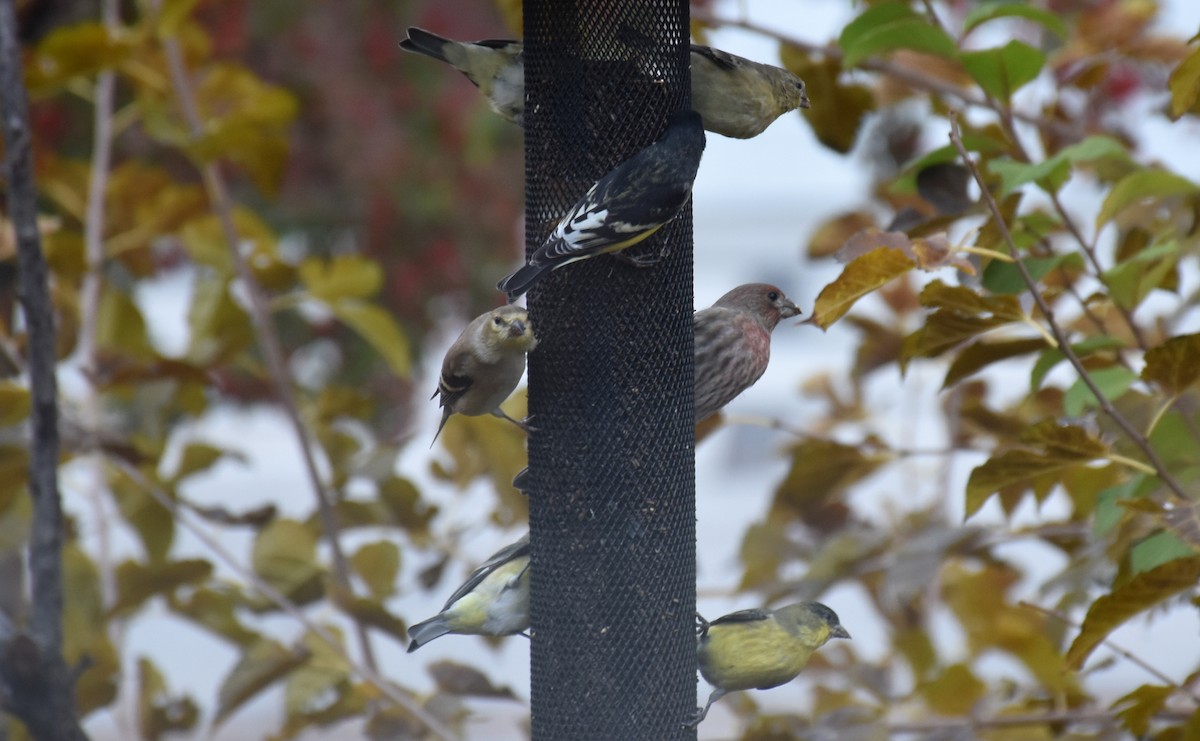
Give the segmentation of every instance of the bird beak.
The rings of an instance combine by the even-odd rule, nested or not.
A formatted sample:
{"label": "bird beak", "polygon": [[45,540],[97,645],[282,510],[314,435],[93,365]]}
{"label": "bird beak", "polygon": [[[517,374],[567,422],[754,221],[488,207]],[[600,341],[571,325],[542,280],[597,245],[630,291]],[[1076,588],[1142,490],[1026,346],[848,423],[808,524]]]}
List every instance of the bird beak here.
{"label": "bird beak", "polygon": [[803,109],[811,109],[810,101],[805,91],[802,91],[800,100],[799,107]]}
{"label": "bird beak", "polygon": [[851,637],[847,630],[839,624],[832,631],[830,636],[834,638],[851,639]]}
{"label": "bird beak", "polygon": [[526,330],[526,324],[520,320],[516,320],[511,323],[509,331],[510,336],[515,337],[522,336]]}
{"label": "bird beak", "polygon": [[789,318],[801,315],[802,311],[791,301],[787,301],[784,305],[780,307],[780,313],[781,319]]}

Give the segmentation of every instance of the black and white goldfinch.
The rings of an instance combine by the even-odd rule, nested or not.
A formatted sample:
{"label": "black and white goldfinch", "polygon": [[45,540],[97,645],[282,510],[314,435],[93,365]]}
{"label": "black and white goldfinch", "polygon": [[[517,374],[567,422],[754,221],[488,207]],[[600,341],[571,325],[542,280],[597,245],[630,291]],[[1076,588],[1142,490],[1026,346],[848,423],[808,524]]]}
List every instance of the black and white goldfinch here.
{"label": "black and white goldfinch", "polygon": [[796,109],[811,107],[804,82],[790,71],[774,66],[757,62],[715,48],[691,44],[692,107],[702,115],[705,129],[731,138],[746,139],[755,137],[782,115]]}
{"label": "black and white goldfinch", "polygon": [[[668,119],[666,129],[660,138],[617,166],[594,184],[562,218],[540,247],[529,256],[527,264],[501,280],[497,285],[513,301],[549,272],[569,263],[624,249],[641,242],[674,218],[689,200],[705,144],[705,139],[699,116],[691,109],[673,113]],[[659,255],[626,259],[641,267],[657,262]]]}
{"label": "black and white goldfinch", "polygon": [[[692,106],[700,115],[705,129],[728,137],[743,139],[755,137],[783,114],[809,105],[804,82],[788,70],[754,61],[714,48],[691,44],[691,69]],[[470,79],[485,95],[493,111],[520,126],[524,125],[524,92],[523,43],[515,40],[488,40],[476,42],[461,42],[445,39],[420,28],[409,27],[409,38],[401,42],[401,48],[449,63]]]}
{"label": "black and white goldfinch", "polygon": [[475,42],[460,42],[447,39],[417,27],[409,27],[408,38],[400,42],[400,47],[407,51],[422,54],[452,65],[480,89],[494,112],[519,126],[524,126],[524,88],[523,43],[510,40],[483,40]]}
{"label": "black and white goldfinch", "polygon": [[522,633],[529,628],[529,583],[529,537],[528,533],[519,540],[495,553],[466,580],[450,597],[439,614],[430,619],[411,626],[408,630],[411,641],[407,651],[411,653],[421,646],[443,635],[450,634],[501,636]]}
{"label": "black and white goldfinch", "polygon": [[769,689],[786,683],[798,676],[814,652],[832,638],[851,638],[832,609],[818,602],[801,602],[770,610],[752,609],[735,612],[709,622],[698,615],[698,661],[701,674],[714,688],[703,708],[698,709],[685,725],[693,727],[701,722],[714,702],[730,692],[749,689]]}
{"label": "black and white goldfinch", "polygon": [[442,414],[435,441],[451,415],[456,413],[471,416],[490,414],[506,419],[529,431],[526,423],[510,418],[499,407],[515,389],[525,370],[526,353],[536,348],[536,342],[526,310],[518,306],[507,305],[488,312],[474,319],[451,346],[444,357],[438,387],[431,398],[439,397]]}

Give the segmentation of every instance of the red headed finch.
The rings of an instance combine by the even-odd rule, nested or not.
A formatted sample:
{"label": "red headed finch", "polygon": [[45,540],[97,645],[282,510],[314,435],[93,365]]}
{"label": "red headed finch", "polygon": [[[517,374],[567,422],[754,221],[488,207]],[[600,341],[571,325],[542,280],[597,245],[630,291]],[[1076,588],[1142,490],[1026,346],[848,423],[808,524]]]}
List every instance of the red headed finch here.
{"label": "red headed finch", "polygon": [[[693,108],[701,115],[704,129],[729,137],[744,139],[757,136],[782,114],[810,106],[803,81],[788,70],[754,61],[714,48],[692,44],[690,60]],[[399,44],[404,50],[429,56],[454,66],[481,90],[494,112],[523,127],[524,90],[523,43],[511,40],[488,40],[476,42],[463,42],[448,40],[417,27],[409,27],[409,38]]]}
{"label": "red headed finch", "polygon": [[[617,166],[594,184],[561,219],[553,231],[520,269],[502,279],[497,286],[513,301],[549,272],[569,263],[627,248],[645,239],[674,218],[689,200],[705,143],[700,117],[690,109],[673,113],[668,119],[666,129],[660,138]],[[658,256],[628,259],[638,265],[654,264]]]}
{"label": "red headed finch", "polygon": [[443,413],[434,441],[453,413],[471,416],[490,414],[507,419],[528,431],[528,426],[507,416],[499,407],[517,387],[525,368],[526,353],[535,348],[536,342],[525,308],[509,305],[485,313],[472,321],[448,350],[443,362],[438,388],[431,398],[439,397]]}
{"label": "red headed finch", "polygon": [[450,597],[439,614],[432,618],[412,626],[408,630],[411,640],[409,653],[432,640],[448,633],[499,636],[521,633],[529,628],[529,534],[494,554],[467,579]]}
{"label": "red headed finch", "polygon": [[743,284],[725,294],[710,307],[694,313],[694,383],[695,421],[699,422],[717,411],[756,382],[764,373],[769,363],[771,333],[781,319],[797,316],[801,310],[779,289],[771,284]]}

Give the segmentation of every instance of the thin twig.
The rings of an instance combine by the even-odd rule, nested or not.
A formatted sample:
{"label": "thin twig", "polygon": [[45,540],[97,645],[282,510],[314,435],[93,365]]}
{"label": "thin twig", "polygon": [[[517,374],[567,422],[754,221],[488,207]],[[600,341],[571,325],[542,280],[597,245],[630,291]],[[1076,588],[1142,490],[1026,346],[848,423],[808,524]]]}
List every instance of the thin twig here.
{"label": "thin twig", "polygon": [[[216,163],[208,163],[201,167],[203,180],[229,249],[236,272],[246,291],[251,315],[277,399],[298,441],[305,470],[314,490],[323,530],[331,550],[334,579],[350,593],[354,592],[348,563],[339,541],[339,525],[333,503],[316,464],[313,440],[300,415],[282,345],[274,326],[268,300],[242,254],[241,243],[233,217],[233,206]],[[177,99],[188,127],[194,137],[202,135],[202,124],[197,108],[190,80],[177,39],[166,37],[162,42]],[[352,620],[365,661],[372,670],[378,669],[368,631],[360,620]]]}
{"label": "thin twig", "polygon": [[[1196,702],[1200,704],[1200,696],[1193,694],[1177,682],[1144,660],[1112,642],[1108,637],[1101,638],[1101,642],[1111,650],[1141,668],[1164,684],[1187,694]],[[1034,610],[1057,620],[1077,629],[1081,629],[1082,625],[1068,616],[1058,611],[1022,600],[1017,603],[1019,606]]]}
{"label": "thin twig", "polygon": [[[888,723],[887,728],[891,734],[927,734],[959,728],[973,729],[1018,727],[1070,723],[1082,723],[1114,725],[1119,722],[1112,711],[1101,709],[1071,709],[1066,710],[1016,715],[1000,715],[989,717],[940,718],[921,721]],[[1190,713],[1164,711],[1154,715],[1155,719],[1168,722],[1182,722],[1191,717]]]}
{"label": "thin twig", "polygon": [[[1017,259],[1015,265],[1032,297],[1042,314],[1051,332],[1059,343],[1059,348],[1077,372],[1083,382],[1096,398],[1101,408],[1145,455],[1161,481],[1176,494],[1184,499],[1190,499],[1183,488],[1166,467],[1147,439],[1117,410],[1098,387],[1072,348],[1065,334],[1055,319],[1052,309],[1041,294],[1034,279],[1023,262]],[[963,144],[956,111],[949,112],[950,140],[979,187],[983,198],[1010,253],[1016,258],[1019,253],[997,204],[976,165]]]}
{"label": "thin twig", "polygon": [[356,674],[374,686],[386,697],[421,721],[427,728],[444,741],[456,741],[457,735],[417,702],[379,674],[374,668],[355,662],[340,641],[324,627],[310,619],[304,611],[252,570],[247,568],[213,536],[164,491],[141,472],[137,467],[118,459],[110,459],[111,463],[119,468],[163,506],[174,513],[175,521],[194,536],[232,570],[268,600],[325,643]]}

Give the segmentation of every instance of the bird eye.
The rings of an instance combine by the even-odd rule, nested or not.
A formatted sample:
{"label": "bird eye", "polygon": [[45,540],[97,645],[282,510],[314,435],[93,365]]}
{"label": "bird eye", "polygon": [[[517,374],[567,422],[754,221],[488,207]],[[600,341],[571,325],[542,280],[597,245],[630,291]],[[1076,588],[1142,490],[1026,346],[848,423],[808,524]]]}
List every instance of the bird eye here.
{"label": "bird eye", "polygon": [[773,302],[779,300],[779,293],[775,291],[770,291],[767,295],[768,299]]}
{"label": "bird eye", "polygon": [[496,326],[503,326],[504,323],[502,318],[500,317],[494,317],[493,322]]}

